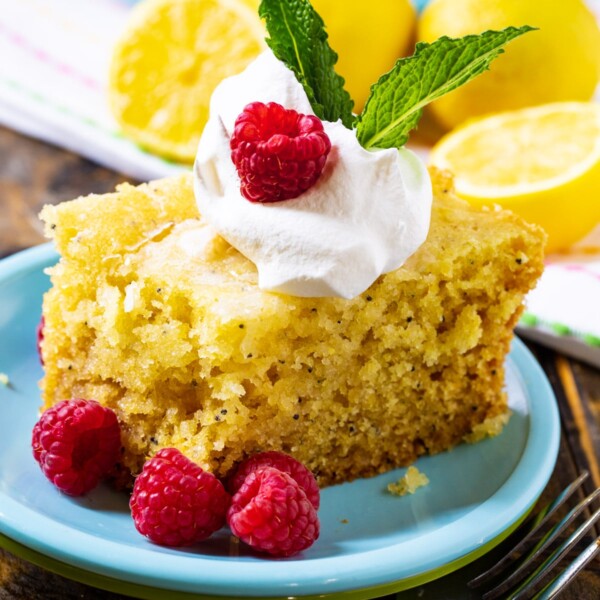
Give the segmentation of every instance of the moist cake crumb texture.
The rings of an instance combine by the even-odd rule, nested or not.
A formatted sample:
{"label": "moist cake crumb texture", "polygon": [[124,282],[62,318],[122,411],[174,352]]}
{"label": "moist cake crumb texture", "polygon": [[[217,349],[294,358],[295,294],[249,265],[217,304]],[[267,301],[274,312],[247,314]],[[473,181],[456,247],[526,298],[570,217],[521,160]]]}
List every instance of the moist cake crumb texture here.
{"label": "moist cake crumb texture", "polygon": [[291,454],[314,472],[321,486],[372,475],[410,463],[423,454],[445,451],[463,440],[499,432],[508,412],[503,387],[505,358],[526,292],[533,287],[543,268],[544,233],[507,211],[476,210],[454,196],[449,176],[433,170],[434,200],[431,229],[426,243],[399,269],[380,277],[365,293],[351,300],[336,298],[301,298],[259,291],[255,266],[208,227],[197,211],[190,176],[185,175],[135,187],[125,184],[112,194],[90,196],[43,209],[42,217],[62,259],[50,270],[53,287],[45,294],[43,356],[46,370],[42,385],[45,408],[72,396],[97,400],[115,411],[122,426],[123,465],[136,476],[146,459],[165,447],[173,447],[221,477],[242,459],[259,451],[278,450]]}

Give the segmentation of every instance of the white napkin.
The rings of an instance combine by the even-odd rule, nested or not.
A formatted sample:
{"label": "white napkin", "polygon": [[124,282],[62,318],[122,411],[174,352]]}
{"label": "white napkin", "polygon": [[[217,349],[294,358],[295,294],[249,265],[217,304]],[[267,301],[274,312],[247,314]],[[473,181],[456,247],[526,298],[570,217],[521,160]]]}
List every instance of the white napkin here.
{"label": "white napkin", "polygon": [[132,2],[116,0],[21,0],[17,2],[0,0],[0,56],[0,124],[68,149],[107,167],[141,180],[154,179],[178,172],[185,168],[144,151],[121,135],[109,111],[106,94],[109,62],[113,46],[125,23]]}
{"label": "white napkin", "polygon": [[526,311],[516,331],[522,336],[544,344],[596,366],[600,368],[600,225],[590,235],[576,245],[569,254],[547,256],[545,270],[536,288],[526,297]]}

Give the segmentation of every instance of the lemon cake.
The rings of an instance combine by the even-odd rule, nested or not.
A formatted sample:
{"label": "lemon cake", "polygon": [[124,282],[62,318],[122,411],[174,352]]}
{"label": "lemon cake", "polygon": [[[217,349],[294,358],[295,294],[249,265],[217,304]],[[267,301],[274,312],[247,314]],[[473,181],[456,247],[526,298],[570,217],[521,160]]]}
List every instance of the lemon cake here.
{"label": "lemon cake", "polygon": [[431,226],[426,242],[401,268],[379,277],[367,291],[352,299],[294,297],[258,289],[256,266],[220,237],[212,235],[197,208],[190,174],[137,186],[123,184],[112,194],[93,195],[43,209],[42,219],[62,258],[50,271],[52,284],[43,301],[45,324],[42,352],[46,372],[41,384],[45,407],[70,397],[94,399],[115,410],[121,424],[124,449],[122,465],[135,476],[146,459],[165,447],[174,447],[221,477],[243,458],[263,449],[288,452],[310,468],[323,486],[371,475],[414,462],[421,454],[442,452],[467,439],[476,440],[488,433],[497,433],[507,418],[507,402],[503,390],[504,362],[524,299],[543,269],[544,233],[508,211],[476,209],[454,196],[449,175],[433,170],[434,197]]}

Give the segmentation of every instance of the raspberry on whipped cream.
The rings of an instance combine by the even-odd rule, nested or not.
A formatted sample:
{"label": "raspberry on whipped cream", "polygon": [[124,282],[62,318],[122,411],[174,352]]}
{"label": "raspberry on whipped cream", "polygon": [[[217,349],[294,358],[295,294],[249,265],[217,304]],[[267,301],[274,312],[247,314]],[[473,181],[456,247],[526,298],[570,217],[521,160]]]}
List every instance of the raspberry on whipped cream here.
{"label": "raspberry on whipped cream", "polygon": [[425,241],[429,226],[432,195],[430,178],[425,166],[417,156],[405,148],[368,151],[361,147],[354,132],[338,122],[322,122],[332,147],[323,171],[314,185],[295,199],[265,204],[248,202],[241,194],[239,176],[231,158],[230,142],[236,118],[250,102],[273,102],[307,115],[315,115],[304,90],[292,72],[267,49],[239,75],[225,79],[217,86],[211,99],[210,117],[200,140],[194,168],[194,187],[200,212],[218,233],[256,265],[260,289],[306,297],[334,297],[352,298],[363,292],[382,274],[399,268]]}
{"label": "raspberry on whipped cream", "polygon": [[233,135],[230,140],[231,156],[241,181],[240,190],[245,198],[253,202],[273,202],[295,198],[311,187],[318,179],[324,167],[331,145],[329,139],[323,130],[322,121],[313,115],[304,115],[273,102],[266,104],[259,102],[253,102],[246,106],[236,120]]}

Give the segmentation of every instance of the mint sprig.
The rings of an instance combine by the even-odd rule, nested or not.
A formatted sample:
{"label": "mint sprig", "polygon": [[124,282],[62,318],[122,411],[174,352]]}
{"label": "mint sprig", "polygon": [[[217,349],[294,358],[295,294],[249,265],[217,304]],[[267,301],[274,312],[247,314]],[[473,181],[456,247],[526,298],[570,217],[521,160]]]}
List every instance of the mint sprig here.
{"label": "mint sprig", "polygon": [[443,37],[430,44],[418,43],[413,56],[401,59],[371,87],[371,93],[360,116],[356,118],[352,113],[353,102],[344,87],[344,80],[333,70],[338,56],[329,46],[323,21],[307,0],[262,0],[259,9],[259,16],[265,19],[269,36],[266,41],[276,57],[288,66],[302,85],[317,117],[329,121],[341,120],[348,129],[355,126],[358,140],[365,149],[383,149],[403,146],[408,139],[408,134],[418,123],[424,106],[466,83],[489,68],[491,62],[502,53],[506,44],[534,28],[527,26],[506,28],[500,31],[489,31],[456,39]]}
{"label": "mint sprig", "polygon": [[355,117],[352,113],[353,102],[348,93],[344,88],[344,79],[335,72],[334,66],[337,61],[337,55],[329,46],[323,21],[307,0],[262,0],[259,9],[259,16],[265,19],[269,36],[266,41],[276,57],[283,62],[292,70],[303,87],[315,113],[320,119],[336,122],[339,118],[346,127],[351,128]]}
{"label": "mint sprig", "polygon": [[416,126],[425,105],[466,83],[489,68],[490,62],[503,52],[503,45],[535,28],[527,26],[509,27],[500,31],[487,31],[478,35],[470,35],[457,39],[443,37],[430,44],[418,43],[413,56],[398,60],[392,70],[382,76],[371,88],[371,92],[364,109],[356,121],[357,137],[362,146],[367,149],[400,147],[406,143],[410,131]]}

